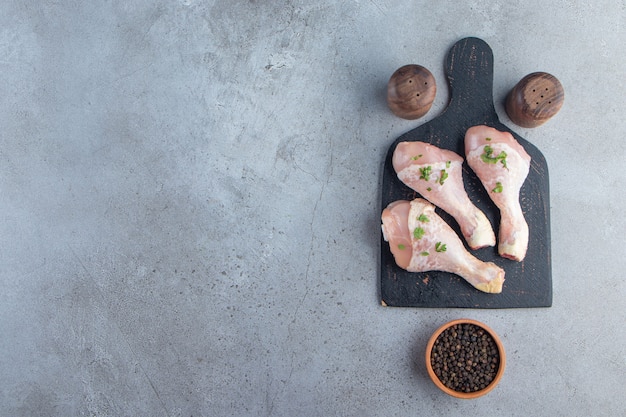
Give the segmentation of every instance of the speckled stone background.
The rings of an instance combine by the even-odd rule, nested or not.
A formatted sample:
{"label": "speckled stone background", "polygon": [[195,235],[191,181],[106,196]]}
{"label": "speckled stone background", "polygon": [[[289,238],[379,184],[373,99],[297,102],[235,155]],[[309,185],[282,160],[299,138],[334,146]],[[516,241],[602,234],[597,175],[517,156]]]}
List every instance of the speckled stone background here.
{"label": "speckled stone background", "polygon": [[[424,416],[445,415],[506,416],[614,416],[626,414],[626,347],[625,222],[626,134],[624,73],[626,5],[625,1],[494,1],[444,2],[375,0],[349,1],[154,1],[50,2],[6,0],[0,3],[0,416]],[[420,309],[380,307],[379,281],[381,169],[388,146],[397,136],[441,113],[448,101],[442,62],[451,44],[466,36],[480,36],[494,51],[494,97],[501,120],[538,147],[546,157],[550,171],[554,302],[552,308],[500,310]],[[441,323],[464,316],[485,322],[500,334],[508,354],[508,366],[499,387],[483,398],[466,402],[444,395],[428,380],[422,358],[428,337]],[[512,124],[501,106],[507,92],[525,75],[538,70],[554,74],[565,87],[565,103],[560,113],[542,127],[526,130]],[[422,119],[410,122],[393,116],[385,104],[386,82],[395,69],[411,62],[430,68],[440,87],[432,110]]]}

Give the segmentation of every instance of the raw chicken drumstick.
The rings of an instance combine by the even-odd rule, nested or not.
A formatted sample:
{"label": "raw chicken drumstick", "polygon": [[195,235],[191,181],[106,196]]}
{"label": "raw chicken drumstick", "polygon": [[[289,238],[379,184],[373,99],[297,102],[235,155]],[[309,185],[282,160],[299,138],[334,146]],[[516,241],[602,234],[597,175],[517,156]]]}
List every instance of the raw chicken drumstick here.
{"label": "raw chicken drumstick", "polygon": [[491,199],[500,210],[501,218],[498,240],[498,251],[501,256],[517,261],[522,261],[526,255],[529,237],[529,228],[524,216],[519,200],[520,190],[529,172],[531,157],[509,132],[502,132],[490,127],[482,125],[472,127],[467,130],[465,137],[465,150],[468,164],[476,174],[487,191]]}
{"label": "raw chicken drumstick", "polygon": [[394,168],[400,180],[409,187],[418,192],[425,198],[451,215],[459,225],[462,233],[471,249],[477,249],[488,246],[494,246],[496,241],[494,232],[488,219],[470,200],[464,188],[462,176],[462,166],[463,158],[452,151],[441,149],[429,143],[418,142],[400,142],[394,151],[392,162]]}
{"label": "raw chicken drumstick", "polygon": [[391,203],[383,211],[381,216],[383,237],[389,242],[391,251],[398,266],[410,272],[443,271],[453,273],[461,277],[480,291],[491,293],[501,293],[505,274],[504,270],[491,262],[483,262],[469,253],[456,233],[435,211],[435,206],[424,199],[418,198],[410,202],[402,200]]}

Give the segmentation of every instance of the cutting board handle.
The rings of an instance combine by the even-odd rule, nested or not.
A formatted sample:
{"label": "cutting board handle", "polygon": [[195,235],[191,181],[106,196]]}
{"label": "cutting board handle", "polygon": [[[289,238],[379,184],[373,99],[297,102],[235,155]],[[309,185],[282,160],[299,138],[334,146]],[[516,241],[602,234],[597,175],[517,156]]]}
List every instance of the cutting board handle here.
{"label": "cutting board handle", "polygon": [[445,112],[462,113],[462,118],[477,119],[484,119],[496,114],[493,102],[493,52],[486,42],[478,38],[468,37],[455,43],[446,57],[444,70],[450,89],[450,100]]}

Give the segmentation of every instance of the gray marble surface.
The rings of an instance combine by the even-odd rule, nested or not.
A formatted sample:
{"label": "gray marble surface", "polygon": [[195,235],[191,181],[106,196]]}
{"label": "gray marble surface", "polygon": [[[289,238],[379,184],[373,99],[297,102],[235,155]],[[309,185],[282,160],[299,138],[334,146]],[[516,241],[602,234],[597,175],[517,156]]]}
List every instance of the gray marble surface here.
{"label": "gray marble surface", "polygon": [[[374,0],[350,1],[62,1],[49,2],[5,0],[0,5],[0,415],[5,416],[585,416],[617,416],[626,413],[626,319],[624,183],[626,176],[625,1],[498,1],[442,2]],[[451,44],[466,36],[481,37],[494,49],[494,97],[501,120],[544,152],[550,171],[554,302],[552,308],[499,310],[381,308],[379,286],[381,169],[387,148],[397,136],[439,115],[448,101],[442,63]],[[428,380],[422,358],[427,338],[442,323],[462,316],[484,321],[500,334],[509,355],[502,382],[489,395],[470,401],[447,397]],[[564,108],[544,126],[529,130],[512,125],[501,104],[507,93],[526,73],[545,70],[560,79],[566,91]],[[411,62],[430,68],[440,87],[432,110],[418,121],[395,118],[385,103],[386,82],[395,69]]]}

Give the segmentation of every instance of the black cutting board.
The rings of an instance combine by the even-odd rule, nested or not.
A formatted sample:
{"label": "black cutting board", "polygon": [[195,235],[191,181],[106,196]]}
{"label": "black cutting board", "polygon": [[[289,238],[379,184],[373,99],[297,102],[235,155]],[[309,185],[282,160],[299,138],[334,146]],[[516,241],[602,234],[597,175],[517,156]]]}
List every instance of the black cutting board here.
{"label": "black cutting board", "polygon": [[[397,144],[403,141],[423,141],[455,152],[464,157],[464,134],[469,127],[482,124],[493,127],[501,131],[509,131],[532,157],[530,171],[520,193],[520,202],[530,230],[529,246],[526,257],[521,263],[499,257],[496,246],[469,252],[481,260],[494,262],[505,270],[505,280],[501,294],[487,294],[477,290],[460,277],[450,273],[436,271],[420,273],[407,272],[396,265],[388,243],[381,238],[381,290],[382,304],[387,306],[410,307],[507,308],[550,307],[552,303],[552,292],[548,170],[546,160],[537,148],[499,121],[493,101],[493,52],[487,43],[477,38],[465,38],[453,45],[445,60],[445,72],[449,86],[450,102],[441,115],[397,138],[390,147],[384,165],[382,191],[382,210],[391,202],[398,200],[410,200],[422,196],[399,181],[392,165],[392,156]],[[498,237],[499,221],[499,211],[489,198],[481,183],[465,161],[463,167],[464,184],[467,192],[474,204],[487,215]],[[438,213],[461,236],[459,227],[451,216],[437,208]]]}

